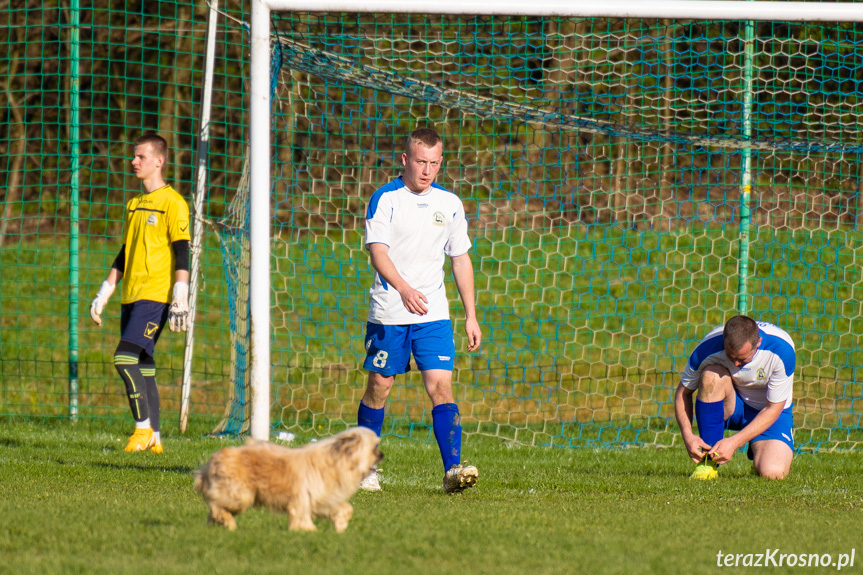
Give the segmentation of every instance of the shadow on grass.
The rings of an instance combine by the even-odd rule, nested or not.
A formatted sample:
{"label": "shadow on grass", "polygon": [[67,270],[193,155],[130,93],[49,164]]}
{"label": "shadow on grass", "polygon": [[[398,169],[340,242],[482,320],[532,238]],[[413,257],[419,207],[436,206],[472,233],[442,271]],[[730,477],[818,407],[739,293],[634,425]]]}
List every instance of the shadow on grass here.
{"label": "shadow on grass", "polygon": [[4,438],[0,438],[0,447],[15,448],[19,448],[24,446],[25,444],[20,441],[12,439]]}
{"label": "shadow on grass", "polygon": [[[87,465],[106,469],[121,470],[132,470],[148,472],[166,472],[183,474],[187,474],[191,475],[198,467],[176,466],[147,465],[136,463],[120,464],[100,462],[94,462]],[[56,463],[65,464],[65,462],[59,460],[55,460]]]}

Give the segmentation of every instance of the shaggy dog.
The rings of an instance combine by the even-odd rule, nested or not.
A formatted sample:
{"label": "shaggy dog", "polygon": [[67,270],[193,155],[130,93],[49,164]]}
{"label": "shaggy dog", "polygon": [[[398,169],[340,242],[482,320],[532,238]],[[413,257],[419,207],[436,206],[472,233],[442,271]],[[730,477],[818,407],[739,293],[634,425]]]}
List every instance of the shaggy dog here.
{"label": "shaggy dog", "polygon": [[231,530],[236,530],[235,516],[256,505],[287,512],[290,530],[316,531],[312,517],[329,517],[338,533],[345,530],[354,511],[348,500],[358,488],[362,480],[383,457],[376,432],[366,428],[356,427],[342,432],[330,438],[293,449],[266,442],[250,441],[244,446],[224,448],[216,452],[196,474],[194,486],[208,504],[210,511],[208,523],[219,523]]}

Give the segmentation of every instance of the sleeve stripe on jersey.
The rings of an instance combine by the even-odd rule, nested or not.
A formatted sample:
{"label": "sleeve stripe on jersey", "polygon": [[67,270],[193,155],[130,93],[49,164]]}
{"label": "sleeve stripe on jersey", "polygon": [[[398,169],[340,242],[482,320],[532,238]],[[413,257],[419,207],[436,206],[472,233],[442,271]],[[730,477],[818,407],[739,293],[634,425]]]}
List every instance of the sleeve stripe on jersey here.
{"label": "sleeve stripe on jersey", "polygon": [[790,376],[794,374],[796,359],[794,350],[790,344],[780,337],[760,331],[762,338],[762,344],[759,349],[770,351],[778,356],[783,363],[785,368],[786,375]]}
{"label": "sleeve stripe on jersey", "polygon": [[368,206],[366,216],[367,219],[372,219],[376,213],[378,204],[383,192],[379,193],[375,193],[370,200]]}
{"label": "sleeve stripe on jersey", "polygon": [[689,364],[692,369],[697,371],[701,363],[709,356],[724,350],[724,338],[721,333],[714,337],[703,341],[696,347],[696,348],[690,357]]}
{"label": "sleeve stripe on jersey", "polygon": [[163,210],[150,209],[146,208],[139,208],[141,207],[130,210],[130,213],[133,213],[137,211],[152,212],[157,213],[164,214],[167,212]]}
{"label": "sleeve stripe on jersey", "polygon": [[384,193],[397,190],[404,186],[401,176],[399,177],[375,191],[370,200],[367,208],[366,219],[372,219],[376,213],[379,202]]}

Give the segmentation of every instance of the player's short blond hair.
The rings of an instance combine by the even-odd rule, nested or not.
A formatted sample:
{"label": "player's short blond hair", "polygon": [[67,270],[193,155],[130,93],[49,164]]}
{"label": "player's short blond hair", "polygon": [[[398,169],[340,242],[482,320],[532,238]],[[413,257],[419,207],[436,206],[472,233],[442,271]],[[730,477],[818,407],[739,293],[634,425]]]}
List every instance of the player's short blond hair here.
{"label": "player's short blond hair", "polygon": [[432,128],[420,128],[412,132],[406,137],[405,144],[405,153],[409,153],[411,144],[418,144],[428,148],[434,148],[437,144],[442,144],[442,140],[439,134]]}
{"label": "player's short blond hair", "polygon": [[135,147],[146,144],[150,144],[155,154],[163,157],[166,164],[169,158],[167,141],[162,137],[156,134],[146,134],[135,140],[134,145]]}
{"label": "player's short blond hair", "polygon": [[737,315],[728,320],[725,325],[723,331],[724,344],[726,348],[735,351],[739,351],[747,342],[755,346],[759,343],[759,332],[757,324],[752,318],[742,315]]}

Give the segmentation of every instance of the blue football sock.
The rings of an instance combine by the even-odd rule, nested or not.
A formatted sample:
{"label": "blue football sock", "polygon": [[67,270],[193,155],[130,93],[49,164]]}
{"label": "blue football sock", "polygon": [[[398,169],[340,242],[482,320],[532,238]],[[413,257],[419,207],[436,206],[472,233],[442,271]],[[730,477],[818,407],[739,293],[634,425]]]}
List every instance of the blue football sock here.
{"label": "blue football sock", "polygon": [[361,401],[358,409],[357,422],[358,426],[369,428],[374,431],[380,437],[384,420],[385,412],[385,408],[375,409],[368,407]]}
{"label": "blue football sock", "polygon": [[712,446],[722,439],[724,435],[725,424],[724,415],[724,401],[710,402],[706,402],[696,399],[695,406],[695,416],[700,437],[706,443]]}
{"label": "blue football sock", "polygon": [[436,405],[432,411],[433,429],[440,450],[445,472],[449,470],[452,466],[460,463],[462,429],[460,423],[460,417],[458,406],[453,403]]}

